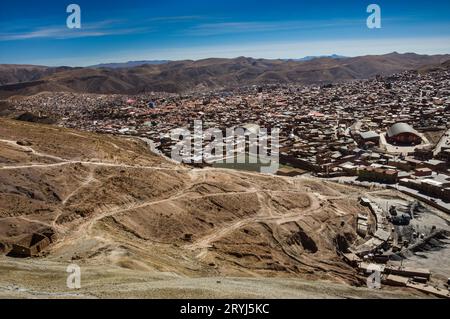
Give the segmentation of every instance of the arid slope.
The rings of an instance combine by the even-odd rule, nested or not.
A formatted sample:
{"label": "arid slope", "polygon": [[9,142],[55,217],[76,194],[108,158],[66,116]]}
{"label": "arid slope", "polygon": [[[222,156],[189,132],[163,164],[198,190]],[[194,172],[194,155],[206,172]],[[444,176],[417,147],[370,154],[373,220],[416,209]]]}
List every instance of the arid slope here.
{"label": "arid slope", "polygon": [[[23,260],[0,256],[0,295],[9,289],[11,283],[23,287],[42,287],[34,281],[45,275],[17,276],[17,272],[4,270],[16,267],[18,271],[24,267],[47,269],[49,278],[59,268],[75,262],[85,269],[91,269],[89,276],[93,280],[93,272],[112,272],[110,278],[104,273],[99,275],[104,289],[97,288],[95,296],[106,296],[105,289],[115,281],[125,285],[140,275],[144,282],[156,277],[191,278],[243,277],[264,280],[271,278],[290,278],[294,280],[320,281],[325,288],[323,281],[343,285],[340,289],[361,284],[363,280],[337,255],[337,248],[344,248],[355,239],[355,220],[357,213],[365,209],[358,204],[359,190],[310,179],[295,179],[217,169],[193,169],[169,162],[151,153],[143,141],[79,132],[57,127],[0,119],[0,241],[4,247],[19,241],[26,235],[51,229],[57,234],[57,240],[44,250],[40,257]],[[204,296],[198,290],[196,296]],[[144,296],[159,296],[152,293]]]}
{"label": "arid slope", "polygon": [[31,95],[46,91],[55,92],[67,92],[113,94],[136,94],[152,91],[178,93],[191,91],[219,89],[249,85],[280,84],[320,84],[371,78],[377,75],[389,75],[407,70],[411,70],[442,63],[450,59],[450,55],[436,55],[432,56],[409,53],[405,54],[392,53],[384,55],[364,56],[343,59],[321,58],[305,61],[256,59],[243,57],[228,59],[213,58],[194,61],[189,60],[177,61],[161,64],[144,65],[130,68],[69,68],[65,67],[55,68],[9,65],[0,65],[0,98],[5,98],[16,95]]}

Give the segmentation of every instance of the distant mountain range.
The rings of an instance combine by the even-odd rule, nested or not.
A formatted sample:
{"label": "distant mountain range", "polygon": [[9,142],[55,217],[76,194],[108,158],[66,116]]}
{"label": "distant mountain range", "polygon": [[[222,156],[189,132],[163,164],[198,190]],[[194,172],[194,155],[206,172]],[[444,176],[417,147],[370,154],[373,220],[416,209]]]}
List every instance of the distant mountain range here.
{"label": "distant mountain range", "polygon": [[[144,60],[142,61],[130,61],[122,63],[105,63],[89,66],[89,68],[109,68],[113,69],[128,68],[136,67],[146,65],[156,65],[165,64],[171,62],[170,60]],[[338,59],[347,58],[344,56],[334,54],[333,55],[321,56],[307,56],[303,58],[297,59],[283,59],[286,61],[308,61],[313,60],[319,58],[327,58]]]}
{"label": "distant mountain range", "polygon": [[0,65],[0,98],[16,95],[28,95],[48,91],[59,91],[113,94],[135,94],[152,91],[161,91],[179,93],[200,90],[228,88],[246,85],[279,84],[321,84],[371,78],[377,75],[388,75],[408,70],[424,69],[430,67],[436,68],[450,59],[450,55],[420,55],[412,53],[401,54],[395,52],[390,54],[354,57],[350,58],[320,57],[298,61],[290,60],[273,60],[242,57],[231,59],[212,58],[195,61],[190,60],[161,62],[130,67],[94,67],[78,68],[62,67],[54,68],[42,66],[18,65]]}
{"label": "distant mountain range", "polygon": [[155,65],[164,64],[170,62],[169,60],[146,60],[142,61],[132,61],[121,63],[109,63],[101,64],[90,66],[90,68],[112,68],[112,69],[129,68],[136,67],[146,65]]}
{"label": "distant mountain range", "polygon": [[332,55],[312,56],[308,56],[298,59],[286,59],[286,61],[290,61],[288,60],[295,61],[310,61],[315,59],[324,58],[339,59],[343,59],[347,58],[347,57],[339,55],[334,54]]}

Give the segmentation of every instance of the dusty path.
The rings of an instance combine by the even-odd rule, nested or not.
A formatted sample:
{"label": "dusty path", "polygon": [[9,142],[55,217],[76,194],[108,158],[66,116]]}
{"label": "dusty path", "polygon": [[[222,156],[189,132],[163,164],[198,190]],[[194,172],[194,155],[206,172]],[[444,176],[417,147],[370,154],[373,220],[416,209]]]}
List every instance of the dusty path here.
{"label": "dusty path", "polygon": [[117,163],[113,163],[93,161],[72,160],[66,159],[60,157],[45,153],[39,152],[28,146],[22,146],[17,144],[17,141],[0,139],[0,142],[7,144],[23,151],[31,153],[36,156],[41,157],[52,159],[58,161],[57,163],[43,164],[14,165],[9,165],[0,167],[1,170],[27,169],[30,168],[46,168],[58,166],[74,164],[78,164],[109,167],[128,168],[153,169],[154,170],[181,170],[188,171],[190,168],[179,166],[181,167],[166,167],[154,166],[134,165],[130,165]]}
{"label": "dusty path", "polygon": [[244,219],[227,225],[219,229],[216,229],[211,233],[195,241],[194,243],[183,246],[188,250],[206,249],[210,247],[212,243],[241,228],[251,224],[266,222],[273,222],[279,224],[279,225],[299,220],[322,208],[319,201],[310,196],[311,202],[310,207],[304,209],[301,214],[297,213],[282,215],[273,214],[271,207],[263,204],[260,213],[256,216]]}
{"label": "dusty path", "polygon": [[63,205],[66,205],[67,202],[82,189],[86,187],[91,183],[96,180],[94,176],[94,171],[95,170],[91,169],[89,175],[86,180],[66,197],[62,202]]}
{"label": "dusty path", "polygon": [[36,164],[24,165],[8,166],[4,166],[0,167],[0,170],[28,169],[31,168],[46,168],[74,164],[81,164],[89,166],[98,166],[109,167],[124,168],[145,169],[167,171],[187,171],[190,169],[181,167],[173,168],[167,168],[156,166],[129,165],[123,164],[110,163],[100,162],[82,161],[72,160],[62,162],[49,164]]}
{"label": "dusty path", "polygon": [[49,158],[58,161],[63,161],[61,162],[67,161],[67,160],[57,156],[52,155],[39,152],[28,146],[24,146],[17,144],[17,141],[8,140],[0,139],[0,142],[4,143],[19,149],[25,152],[29,152],[36,156],[40,157]]}

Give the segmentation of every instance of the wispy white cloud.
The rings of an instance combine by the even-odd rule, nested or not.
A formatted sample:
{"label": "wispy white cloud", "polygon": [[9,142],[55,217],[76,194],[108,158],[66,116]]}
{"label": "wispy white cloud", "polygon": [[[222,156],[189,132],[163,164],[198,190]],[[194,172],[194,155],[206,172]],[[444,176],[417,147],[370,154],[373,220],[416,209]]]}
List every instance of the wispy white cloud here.
{"label": "wispy white cloud", "polygon": [[38,27],[28,30],[0,33],[0,41],[12,41],[43,38],[60,39],[68,39],[90,37],[98,37],[112,35],[121,35],[139,33],[149,32],[153,29],[147,26],[143,27],[138,26],[132,27],[127,27],[124,20],[105,20],[94,23],[82,24],[81,29],[70,29],[65,26],[54,26]]}
{"label": "wispy white cloud", "polygon": [[261,21],[235,22],[207,23],[194,26],[184,31],[185,35],[196,36],[206,36],[239,33],[264,32],[281,31],[293,31],[313,29],[320,29],[336,27],[343,27],[356,26],[361,24],[361,20],[343,20],[321,21],[277,21],[259,22]]}
{"label": "wispy white cloud", "polygon": [[9,30],[5,24],[1,29],[5,31],[0,32],[0,41],[12,41],[43,38],[62,39],[68,39],[88,37],[97,37],[115,35],[134,34],[150,32],[162,27],[166,24],[171,23],[177,23],[197,21],[204,19],[202,16],[169,16],[165,17],[156,17],[137,21],[133,21],[120,19],[99,21],[94,23],[82,23],[82,29],[68,29],[65,25],[41,26],[32,27],[25,29],[16,25],[10,25]]}
{"label": "wispy white cloud", "polygon": [[0,34],[0,41],[7,41],[22,40],[42,38],[49,38],[62,39],[75,38],[88,37],[103,36],[107,34],[105,32],[97,31],[69,30],[61,28],[43,28],[28,32],[18,33]]}
{"label": "wispy white cloud", "polygon": [[[359,18],[345,19],[311,20],[298,20],[276,21],[236,21],[218,22],[197,24],[181,31],[182,34],[188,36],[209,36],[248,33],[259,33],[299,31],[306,31],[331,30],[336,33],[340,30],[348,29],[357,30],[366,25],[366,17]],[[405,25],[414,21],[409,17],[385,17],[382,22],[387,25],[401,24]],[[433,25],[438,27],[438,24]]]}
{"label": "wispy white cloud", "polygon": [[193,15],[189,16],[174,16],[156,17],[150,18],[145,21],[152,22],[174,22],[189,21],[193,21],[205,19],[205,17],[197,15]]}

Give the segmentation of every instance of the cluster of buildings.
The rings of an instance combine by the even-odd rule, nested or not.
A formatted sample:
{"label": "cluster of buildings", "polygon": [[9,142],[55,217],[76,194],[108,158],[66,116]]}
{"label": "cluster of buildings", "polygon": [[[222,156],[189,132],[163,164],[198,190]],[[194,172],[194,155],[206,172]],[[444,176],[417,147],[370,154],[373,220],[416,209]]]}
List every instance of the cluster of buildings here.
{"label": "cluster of buildings", "polygon": [[[437,278],[432,278],[432,272],[426,268],[420,268],[410,265],[404,266],[402,260],[406,255],[431,248],[435,244],[440,246],[440,239],[446,238],[447,231],[435,227],[427,228],[426,223],[415,221],[414,226],[410,225],[410,219],[416,219],[417,215],[422,213],[424,209],[418,202],[411,203],[403,214],[393,206],[385,210],[376,202],[363,196],[360,200],[361,205],[369,207],[370,215],[363,213],[358,215],[357,224],[357,232],[359,237],[352,246],[339,251],[345,262],[359,270],[361,275],[370,276],[377,270],[379,277],[378,283],[393,286],[412,288],[442,298],[450,298],[449,287]],[[408,223],[402,222],[403,216],[407,216]]]}
{"label": "cluster of buildings", "polygon": [[12,101],[17,111],[24,111],[57,118],[61,125],[91,131],[144,137],[153,141],[159,150],[168,155],[176,141],[171,139],[170,133],[173,129],[184,128],[193,129],[194,120],[202,120],[203,129],[216,128],[225,131],[228,127],[251,126],[280,129],[279,151],[280,163],[287,167],[309,171],[320,177],[356,176],[361,180],[390,184],[398,184],[450,202],[450,82],[450,71],[439,70],[423,74],[411,71],[370,80],[318,86],[272,85],[245,87],[228,91],[215,91],[180,95],[161,93],[148,93],[135,96],[64,93],[45,93]]}

